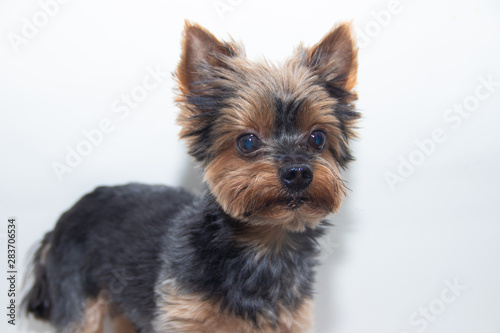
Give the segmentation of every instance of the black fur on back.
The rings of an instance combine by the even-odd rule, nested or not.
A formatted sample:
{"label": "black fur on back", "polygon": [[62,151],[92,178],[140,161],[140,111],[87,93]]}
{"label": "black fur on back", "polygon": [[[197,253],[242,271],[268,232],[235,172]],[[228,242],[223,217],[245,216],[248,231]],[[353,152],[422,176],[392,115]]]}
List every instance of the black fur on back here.
{"label": "black fur on back", "polygon": [[43,243],[50,240],[50,249],[47,254],[45,266],[40,265],[40,252],[43,246],[38,251],[33,263],[36,280],[24,301],[26,311],[41,319],[46,319],[60,330],[79,324],[82,319],[85,303],[103,293],[112,303],[117,313],[122,313],[133,323],[137,330],[148,333],[152,330],[150,326],[155,310],[155,286],[161,266],[160,253],[164,236],[168,230],[172,219],[183,206],[192,202],[193,196],[185,191],[164,186],[152,186],[136,184],[113,187],[100,187],[86,195],[69,210],[63,214],[52,231]]}

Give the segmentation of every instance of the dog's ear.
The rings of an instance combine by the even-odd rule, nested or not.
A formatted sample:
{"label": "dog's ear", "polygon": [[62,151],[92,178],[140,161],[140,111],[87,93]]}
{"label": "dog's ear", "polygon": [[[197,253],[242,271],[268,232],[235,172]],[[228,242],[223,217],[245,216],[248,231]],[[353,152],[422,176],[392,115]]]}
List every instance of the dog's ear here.
{"label": "dog's ear", "polygon": [[176,77],[178,78],[179,87],[184,94],[194,90],[198,90],[208,78],[206,76],[211,67],[223,66],[223,58],[234,54],[234,50],[231,44],[221,42],[207,30],[197,24],[186,21],[182,43],[182,50],[181,59],[177,69]]}
{"label": "dog's ear", "polygon": [[338,101],[335,105],[334,113],[339,121],[339,126],[342,132],[342,140],[338,140],[342,150],[334,156],[344,169],[353,158],[349,146],[349,139],[356,137],[356,122],[360,118],[360,114],[356,111],[354,103],[357,99],[357,94],[354,89],[357,81],[358,56],[358,51],[350,23],[343,23],[335,27],[317,44],[306,50],[307,65],[312,71],[317,78],[317,83],[325,89],[331,97]]}
{"label": "dog's ear", "polygon": [[233,58],[239,56],[244,56],[243,48],[236,43],[221,42],[207,30],[196,24],[186,22],[182,44],[182,53],[180,62],[177,68],[176,76],[179,89],[176,100],[180,108],[180,112],[177,119],[178,123],[181,127],[180,137],[186,139],[189,152],[195,159],[203,164],[209,160],[209,149],[212,138],[212,128],[221,108],[227,106],[227,101],[233,91],[228,79],[232,73],[230,63]]}
{"label": "dog's ear", "polygon": [[308,65],[319,78],[320,82],[327,90],[334,97],[348,103],[356,99],[356,95],[353,91],[356,84],[358,63],[357,56],[358,52],[350,23],[343,23],[333,28],[319,43],[308,49]]}

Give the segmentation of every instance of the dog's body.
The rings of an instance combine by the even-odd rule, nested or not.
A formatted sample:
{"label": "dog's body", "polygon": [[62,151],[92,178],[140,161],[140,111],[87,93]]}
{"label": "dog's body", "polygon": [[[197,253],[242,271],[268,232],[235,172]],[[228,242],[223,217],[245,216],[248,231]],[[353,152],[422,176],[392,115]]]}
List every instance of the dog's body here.
{"label": "dog's body", "polygon": [[326,215],[338,208],[346,190],[338,172],[352,159],[348,146],[358,114],[354,110],[357,58],[349,27],[341,24],[312,49],[299,48],[296,56],[280,67],[264,63],[252,63],[247,60],[241,47],[233,43],[222,43],[201,27],[187,24],[178,72],[181,136],[186,138],[191,153],[204,169],[207,189],[204,195],[196,197],[181,189],[135,184],[113,187],[101,187],[84,197],[60,218],[54,230],[46,235],[36,255],[34,265],[35,283],[25,300],[26,309],[38,318],[48,320],[61,332],[102,332],[102,318],[108,315],[120,322],[117,332],[125,332],[125,328],[135,332],[246,333],[260,332],[303,333],[312,329],[312,288],[317,251],[316,240],[324,231]]}
{"label": "dog's body", "polygon": [[[83,318],[89,323],[102,316],[92,306],[98,301],[113,302],[110,309],[106,303],[104,310],[114,315],[123,315],[131,321],[138,332],[251,332],[252,323],[260,323],[264,332],[274,325],[281,327],[280,332],[306,332],[310,313],[297,316],[293,313],[303,308],[303,297],[311,298],[312,269],[315,251],[314,237],[321,232],[320,228],[293,239],[297,247],[289,250],[285,257],[269,254],[264,258],[251,246],[240,246],[238,235],[245,232],[243,227],[224,213],[209,194],[197,199],[183,190],[166,187],[132,184],[118,187],[101,187],[84,197],[71,209],[62,216],[56,227],[47,237],[42,252],[46,251],[41,269],[46,285],[34,286],[45,297],[32,303],[30,310],[41,317],[48,319],[62,331],[69,326],[79,330]],[[236,316],[217,314],[219,305]],[[188,328],[176,328],[177,324],[190,322]],[[92,300],[89,305],[81,300]],[[163,308],[172,310],[158,311]]]}

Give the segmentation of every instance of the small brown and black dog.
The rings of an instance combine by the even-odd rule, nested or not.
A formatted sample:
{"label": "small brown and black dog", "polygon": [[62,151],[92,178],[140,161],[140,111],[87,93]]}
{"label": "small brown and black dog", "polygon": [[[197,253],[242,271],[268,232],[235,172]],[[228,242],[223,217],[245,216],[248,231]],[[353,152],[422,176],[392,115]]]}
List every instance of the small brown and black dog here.
{"label": "small brown and black dog", "polygon": [[100,187],[86,195],[60,218],[54,230],[46,235],[35,256],[33,268],[36,281],[23,302],[27,312],[54,325],[58,332],[102,332],[104,318],[109,316],[121,325],[116,331],[154,332],[193,333],[309,332],[313,327],[312,306],[314,269],[318,252],[317,238],[324,234],[326,216],[337,210],[347,190],[339,172],[353,159],[349,147],[359,115],[354,106],[356,99],[357,50],[349,23],[338,25],[313,47],[298,47],[293,56],[280,65],[248,60],[241,45],[234,42],[222,42],[199,25],[186,23],[182,46],[182,55],[177,70],[180,136],[186,140],[190,153],[203,168],[207,190],[203,196],[196,197],[181,189],[135,184],[111,187]]}

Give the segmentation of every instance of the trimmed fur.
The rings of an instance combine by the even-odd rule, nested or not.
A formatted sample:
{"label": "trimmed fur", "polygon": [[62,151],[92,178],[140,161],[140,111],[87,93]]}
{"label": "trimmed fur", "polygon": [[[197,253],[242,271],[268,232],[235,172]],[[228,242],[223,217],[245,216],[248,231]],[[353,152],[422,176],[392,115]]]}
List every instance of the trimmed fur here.
{"label": "trimmed fur", "polygon": [[[205,172],[206,192],[198,198],[181,189],[137,184],[99,188],[86,195],[60,218],[53,231],[47,234],[34,258],[35,283],[24,301],[25,310],[38,318],[50,321],[59,332],[101,332],[103,317],[110,316],[115,319],[117,329],[147,333],[171,332],[302,333],[311,330],[314,269],[318,252],[317,241],[328,224],[323,218],[338,209],[347,191],[339,173],[352,159],[349,142],[355,135],[355,122],[359,116],[354,107],[356,99],[357,50],[348,24],[338,25],[317,44],[310,48],[300,46],[292,57],[280,65],[247,60],[242,46],[233,42],[222,42],[205,29],[195,24],[186,23],[182,44],[183,50],[176,74],[179,88],[176,100],[180,108],[178,122],[190,153],[200,164]],[[298,177],[305,177],[304,169],[310,170],[301,186],[287,186]],[[239,141],[249,135],[255,140],[242,146]],[[284,180],[283,168],[290,171]]]}

